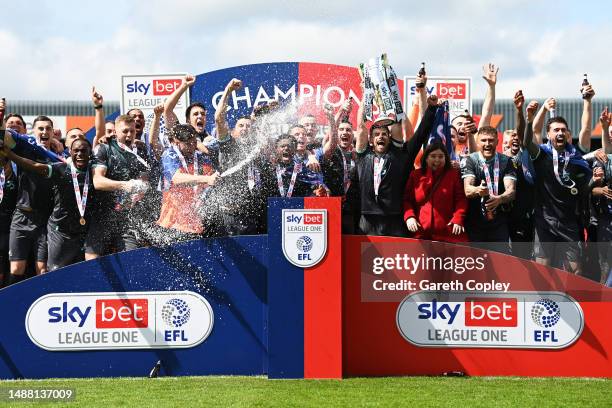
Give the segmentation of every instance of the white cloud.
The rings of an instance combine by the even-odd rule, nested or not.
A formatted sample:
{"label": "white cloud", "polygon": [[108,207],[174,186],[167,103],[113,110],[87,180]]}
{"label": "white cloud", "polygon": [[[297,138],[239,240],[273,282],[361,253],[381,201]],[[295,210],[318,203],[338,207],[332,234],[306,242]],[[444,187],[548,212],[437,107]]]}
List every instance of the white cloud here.
{"label": "white cloud", "polygon": [[[542,17],[547,11],[545,6],[521,0],[496,4],[481,0],[413,4],[392,0],[379,9],[370,1],[325,1],[292,2],[276,0],[266,2],[229,0],[222,2],[182,0],[170,4],[166,1],[154,0],[116,13],[112,18],[93,20],[88,32],[56,26],[47,31],[54,35],[45,36],[33,35],[9,24],[0,31],[3,60],[0,71],[3,81],[2,94],[10,99],[88,99],[91,85],[95,83],[108,100],[119,100],[119,78],[122,73],[139,73],[188,71],[196,74],[226,67],[254,63],[284,61],[309,61],[353,66],[371,56],[386,51],[398,74],[412,75],[425,60],[430,75],[468,75],[474,78],[476,97],[481,97],[486,89],[480,77],[482,64],[491,61],[501,66],[497,98],[508,98],[520,87],[526,95],[568,97],[576,96],[582,73],[587,71],[600,96],[608,95],[612,81],[607,79],[607,68],[612,61],[603,38],[610,37],[612,29],[600,24],[596,29],[579,21],[558,22],[554,25],[543,25]],[[74,8],[74,18],[84,21],[97,11]],[[562,10],[563,0],[556,7]]]}

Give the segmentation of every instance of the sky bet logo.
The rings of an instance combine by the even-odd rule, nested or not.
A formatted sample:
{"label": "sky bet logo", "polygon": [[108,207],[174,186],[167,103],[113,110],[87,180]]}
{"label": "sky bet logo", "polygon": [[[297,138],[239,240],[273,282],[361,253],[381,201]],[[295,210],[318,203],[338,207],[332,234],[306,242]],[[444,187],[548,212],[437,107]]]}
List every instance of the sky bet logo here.
{"label": "sky bet logo", "polygon": [[207,300],[197,293],[188,291],[155,291],[145,292],[51,293],[36,299],[28,310],[25,321],[26,330],[31,341],[42,349],[67,351],[86,350],[147,349],[164,348],[186,348],[193,347],[203,342],[211,333],[214,320],[213,310]]}
{"label": "sky bet logo", "polygon": [[[148,327],[148,299],[105,299],[103,300],[96,300],[95,309],[95,316],[96,328],[100,329],[131,328],[144,328]],[[79,327],[83,327],[91,312],[92,307],[81,308],[77,306],[72,307],[66,301],[60,306],[49,308],[48,312],[49,318],[49,323],[76,323]]]}
{"label": "sky bet logo", "polygon": [[[435,89],[435,93],[439,98],[454,99],[463,99],[467,98],[467,90],[466,83],[456,82],[440,82],[432,86],[426,86],[427,94],[429,95],[433,94]],[[410,89],[411,96],[416,94],[416,86],[412,85]]]}
{"label": "sky bet logo", "polygon": [[467,97],[466,90],[466,83],[438,83],[437,86],[436,94],[439,98],[454,99],[463,99]]}
{"label": "sky bet logo", "polygon": [[303,225],[319,225],[323,224],[323,214],[311,214],[305,213],[302,215],[295,215],[293,214],[286,217],[287,223],[295,223],[299,224],[303,221]]}
{"label": "sky bet logo", "polygon": [[557,292],[510,291],[481,293],[477,291],[454,291],[443,293],[436,291],[418,291],[410,294],[399,305],[396,316],[398,330],[405,339],[412,344],[421,347],[492,347],[515,348],[558,349],[570,346],[581,336],[584,326],[584,316],[579,303],[565,293]]}
{"label": "sky bet logo", "polygon": [[430,302],[419,304],[417,308],[419,312],[418,319],[446,320],[449,325],[453,324],[461,308],[462,303],[465,306],[464,317],[465,326],[480,327],[480,326],[491,327],[517,327],[517,300],[513,298],[498,299],[492,298],[466,298],[464,302],[438,302],[435,298]]}
{"label": "sky bet logo", "polygon": [[170,95],[181,85],[182,81],[181,79],[158,79],[151,82],[153,83],[146,83],[135,81],[126,85],[127,93],[141,93],[144,95],[148,95],[152,85],[152,96],[166,96]]}

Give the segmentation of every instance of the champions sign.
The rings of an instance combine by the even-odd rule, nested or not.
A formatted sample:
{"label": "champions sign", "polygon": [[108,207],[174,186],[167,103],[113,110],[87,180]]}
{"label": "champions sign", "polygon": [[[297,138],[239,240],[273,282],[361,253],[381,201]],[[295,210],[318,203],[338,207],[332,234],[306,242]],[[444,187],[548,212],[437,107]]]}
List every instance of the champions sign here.
{"label": "champions sign", "polygon": [[303,268],[311,267],[319,263],[323,258],[327,250],[327,210],[323,209],[317,210],[296,210],[282,209],[282,240],[283,252],[287,260],[294,265]]}
{"label": "champions sign", "polygon": [[194,292],[175,292],[86,293],[57,293],[46,295],[34,301],[27,313],[25,323],[27,333],[32,342],[44,350],[55,351],[175,348],[188,348],[196,346],[204,341],[211,332],[214,320],[212,308],[206,299]]}

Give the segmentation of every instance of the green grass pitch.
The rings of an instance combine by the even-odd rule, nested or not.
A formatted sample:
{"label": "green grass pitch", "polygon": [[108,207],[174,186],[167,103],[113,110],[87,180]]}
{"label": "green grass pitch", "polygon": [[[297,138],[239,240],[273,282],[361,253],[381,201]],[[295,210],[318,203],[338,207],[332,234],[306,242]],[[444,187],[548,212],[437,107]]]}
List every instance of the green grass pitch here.
{"label": "green grass pitch", "polygon": [[[604,379],[558,378],[472,377],[460,378],[432,377],[356,378],[340,380],[269,380],[263,377],[217,377],[163,377],[154,379],[142,378],[113,378],[0,381],[0,390],[10,388],[71,388],[76,390],[75,400],[66,404],[71,407],[197,407],[201,406],[224,407],[395,407],[401,406],[420,407],[592,407],[612,407],[612,381]],[[33,406],[38,407],[63,405],[56,402],[10,402],[4,399],[0,404],[20,407]]]}

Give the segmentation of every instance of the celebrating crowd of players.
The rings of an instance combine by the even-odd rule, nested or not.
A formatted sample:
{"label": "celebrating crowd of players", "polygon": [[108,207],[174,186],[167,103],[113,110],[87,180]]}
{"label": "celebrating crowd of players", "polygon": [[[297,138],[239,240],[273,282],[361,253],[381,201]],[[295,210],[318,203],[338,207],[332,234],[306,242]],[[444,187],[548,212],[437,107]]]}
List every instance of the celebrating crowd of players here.
{"label": "celebrating crowd of players", "polygon": [[[596,247],[600,272],[588,275],[612,286],[612,145],[609,132],[612,114],[605,110],[601,113],[602,149],[590,153],[593,87],[583,84],[584,111],[577,145],[564,118],[554,115],[557,101],[549,98],[540,109],[537,102],[526,103],[521,90],[514,95],[517,126],[503,132],[503,153],[498,153],[498,131],[490,125],[494,108],[497,68],[490,64],[482,68],[488,87],[479,124],[467,113],[451,120],[452,149],[432,131],[441,100],[426,94],[425,75],[417,77],[417,100],[406,118],[391,125],[365,122],[361,103],[354,126],[349,120],[353,100],[347,100],[336,112],[326,105],[327,131],[321,140],[316,137],[320,129],[313,115],[304,115],[284,133],[277,132],[269,120],[279,108],[275,103],[256,107],[251,116],[238,118],[233,128],[228,127],[227,114],[229,96],[243,85],[239,79],[230,79],[220,99],[212,136],[206,132],[206,106],[195,102],[186,109],[186,124],[181,124],[173,111],[182,94],[196,81],[189,74],[164,104],[156,107],[150,124],[138,108],[105,123],[103,97],[93,88],[92,99],[95,111],[96,135],[91,144],[81,129],[69,129],[62,144],[53,137],[53,121],[42,115],[33,121],[33,136],[27,136],[24,119],[18,114],[5,114],[4,99],[0,104],[0,114],[5,118],[0,133],[0,277],[6,286],[20,281],[30,273],[44,273],[82,260],[149,245],[160,245],[203,237],[266,233],[266,201],[270,197],[342,196],[342,232],[349,234],[385,235],[464,243],[513,254],[584,275],[585,247]],[[160,133],[160,122],[168,130]]]}

